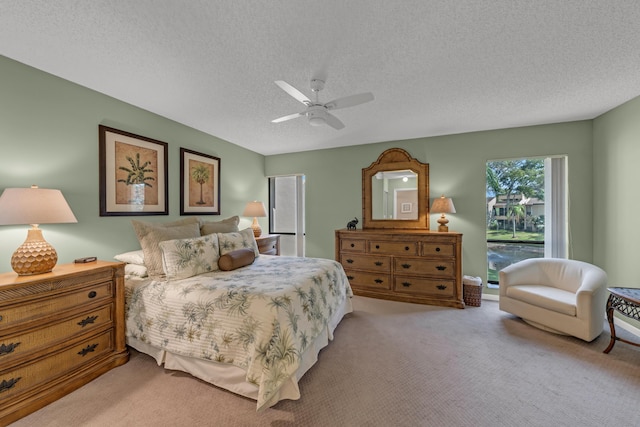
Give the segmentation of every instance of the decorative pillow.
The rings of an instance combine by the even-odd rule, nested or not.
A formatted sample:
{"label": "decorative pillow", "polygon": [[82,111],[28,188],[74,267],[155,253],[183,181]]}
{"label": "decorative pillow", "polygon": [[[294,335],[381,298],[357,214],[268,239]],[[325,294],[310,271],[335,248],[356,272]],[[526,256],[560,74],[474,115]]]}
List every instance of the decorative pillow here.
{"label": "decorative pillow", "polygon": [[125,276],[129,277],[144,278],[148,276],[148,269],[143,265],[129,263],[125,265]]}
{"label": "decorative pillow", "polygon": [[238,232],[222,233],[217,233],[220,250],[220,256],[238,249],[247,248],[253,249],[256,257],[259,257],[259,252],[252,228],[247,228]]}
{"label": "decorative pillow", "polygon": [[161,250],[159,246],[160,242],[168,240],[200,237],[199,219],[196,217],[185,218],[185,219],[169,223],[150,223],[133,220],[132,223],[144,254],[144,260],[147,267],[149,276],[154,277],[160,277],[164,275]]}
{"label": "decorative pillow", "polygon": [[166,278],[174,280],[181,279],[212,271],[218,270],[218,262],[219,254],[218,239],[216,234],[212,234],[200,237],[187,239],[178,239],[160,242],[160,247],[162,251],[162,262],[164,271]]}
{"label": "decorative pillow", "polygon": [[219,221],[201,222],[200,227],[201,235],[205,235],[215,233],[239,232],[238,226],[239,222],[239,216],[235,216]]}
{"label": "decorative pillow", "polygon": [[113,256],[116,260],[130,264],[144,265],[144,255],[142,250],[131,251]]}
{"label": "decorative pillow", "polygon": [[218,265],[220,270],[227,271],[233,270],[241,267],[249,265],[253,263],[255,259],[255,254],[253,248],[245,248],[229,252],[221,256],[218,261]]}

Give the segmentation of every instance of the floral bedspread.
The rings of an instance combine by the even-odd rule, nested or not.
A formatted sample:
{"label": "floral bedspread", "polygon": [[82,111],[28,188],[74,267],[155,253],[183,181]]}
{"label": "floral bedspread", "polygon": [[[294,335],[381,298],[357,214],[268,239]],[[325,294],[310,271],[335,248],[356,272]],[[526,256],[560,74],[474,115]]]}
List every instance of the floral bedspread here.
{"label": "floral bedspread", "polygon": [[311,342],[324,330],[333,314],[345,299],[352,296],[351,288],[341,265],[333,260],[260,255],[251,266],[227,272],[219,271],[174,281],[151,281],[126,286],[126,335],[173,353],[234,365],[246,370],[246,380],[259,387],[257,407],[261,408],[290,376],[298,369],[300,357]]}

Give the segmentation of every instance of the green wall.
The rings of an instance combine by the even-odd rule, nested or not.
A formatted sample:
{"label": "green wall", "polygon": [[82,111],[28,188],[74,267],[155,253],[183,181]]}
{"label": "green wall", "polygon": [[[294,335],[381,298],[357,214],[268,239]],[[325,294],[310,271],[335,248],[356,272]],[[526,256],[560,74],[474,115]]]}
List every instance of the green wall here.
{"label": "green wall", "polygon": [[[75,224],[43,225],[44,235],[58,250],[60,262],[68,262],[77,257],[92,255],[109,260],[115,253],[138,248],[129,220],[136,218],[163,222],[179,217],[179,148],[183,147],[221,158],[221,215],[207,218],[220,219],[241,213],[247,200],[267,200],[266,176],[299,173],[306,174],[307,255],[334,258],[334,229],[342,228],[355,216],[361,220],[361,169],[368,166],[387,148],[401,147],[419,160],[430,164],[430,198],[444,194],[453,198],[458,213],[450,215],[450,229],[463,233],[463,273],[486,278],[485,207],[485,165],[487,160],[563,154],[568,154],[571,227],[570,257],[602,265],[617,284],[633,283],[631,269],[636,231],[631,225],[635,216],[635,155],[639,150],[640,123],[634,118],[640,111],[640,99],[633,100],[594,120],[389,142],[265,157],[146,111],[0,56],[0,189],[38,184],[42,188],[61,188],[79,221]],[[169,146],[169,216],[121,217],[98,217],[98,128],[100,124],[167,142]],[[26,226],[0,226],[0,271],[10,271],[9,257],[26,236]],[[622,198],[630,208],[605,210],[604,206],[617,206]],[[249,226],[251,218],[242,218],[241,226]],[[262,228],[268,229],[267,219],[261,219]],[[431,217],[431,227],[436,228],[436,216]],[[633,238],[621,239],[623,232]]]}
{"label": "green wall", "polygon": [[[486,211],[485,188],[486,164],[487,160],[553,155],[568,155],[571,236],[570,241],[570,258],[591,262],[593,258],[593,164],[592,121],[574,122],[388,142],[332,149],[267,156],[265,171],[268,176],[301,173],[306,175],[306,214],[307,256],[334,257],[334,230],[345,227],[348,220],[356,216],[361,220],[361,169],[370,165],[384,150],[394,147],[403,148],[420,161],[430,163],[430,200],[443,194],[453,199],[457,213],[448,215],[450,231],[463,232],[463,274],[481,276],[486,283],[486,242],[485,231]],[[431,229],[437,229],[436,214],[430,217]]]}
{"label": "green wall", "polygon": [[[69,262],[81,256],[96,256],[109,261],[116,253],[139,248],[130,221],[134,219],[163,222],[179,218],[179,149],[182,147],[221,158],[221,216],[204,216],[211,221],[241,214],[247,202],[254,199],[266,201],[268,192],[264,171],[264,156],[96,92],[0,56],[0,190],[9,187],[28,187],[34,183],[43,188],[56,188],[62,191],[78,220],[76,224],[42,225],[44,238],[56,248],[60,262]],[[169,175],[169,215],[134,217],[100,217],[98,190],[98,124],[108,126],[168,143]],[[11,254],[26,238],[28,226],[0,226],[0,271],[11,271],[10,262]],[[241,217],[241,227],[250,226],[251,219]],[[268,230],[268,221],[261,219],[261,226]]]}
{"label": "green wall", "polygon": [[621,286],[640,287],[640,282],[635,266],[638,261],[640,234],[640,228],[637,222],[640,216],[639,178],[640,139],[640,98],[636,98],[599,117],[594,120],[594,240],[594,261],[607,270],[610,286]]}

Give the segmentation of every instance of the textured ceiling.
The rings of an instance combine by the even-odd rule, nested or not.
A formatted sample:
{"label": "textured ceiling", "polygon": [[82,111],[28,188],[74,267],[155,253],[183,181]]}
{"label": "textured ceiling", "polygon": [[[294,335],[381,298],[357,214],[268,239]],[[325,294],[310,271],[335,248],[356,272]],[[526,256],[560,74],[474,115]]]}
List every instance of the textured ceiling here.
{"label": "textured ceiling", "polygon": [[[429,136],[593,118],[640,94],[640,3],[636,0],[485,0],[293,0],[253,1],[231,0],[130,0],[94,1],[0,0],[0,54],[137,106],[265,155]],[[270,120],[305,108],[274,84],[274,80],[285,80],[312,98],[309,82],[314,76],[327,79],[319,100],[324,101],[370,90],[377,98],[372,102],[333,113],[347,125],[339,132],[327,126],[311,127],[304,117],[274,125]]]}

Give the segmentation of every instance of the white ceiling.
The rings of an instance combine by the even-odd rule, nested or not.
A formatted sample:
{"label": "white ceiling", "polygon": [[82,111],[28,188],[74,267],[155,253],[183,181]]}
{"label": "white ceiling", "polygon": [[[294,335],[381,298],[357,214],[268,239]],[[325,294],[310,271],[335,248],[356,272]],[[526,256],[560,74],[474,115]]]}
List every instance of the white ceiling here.
{"label": "white ceiling", "polygon": [[[429,136],[594,118],[640,94],[640,2],[636,0],[283,0],[256,1],[230,0],[56,0],[0,0],[0,54],[153,112],[254,151],[266,155]],[[371,90],[376,101],[334,112],[347,126],[339,132],[327,126],[311,127],[304,117],[273,125],[272,119],[305,109],[273,83],[283,79],[312,98],[309,82],[312,77],[326,78],[326,87],[320,94],[321,102]]]}

